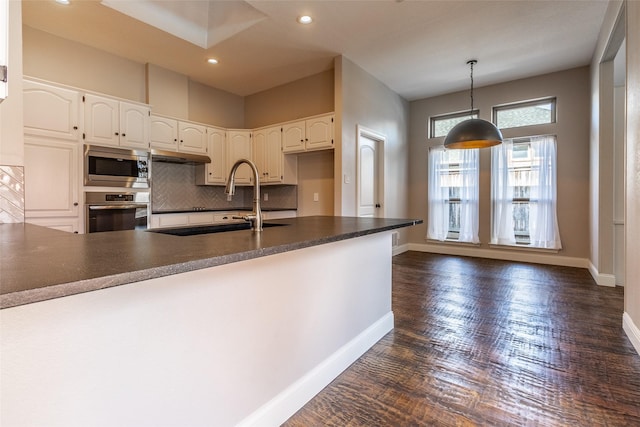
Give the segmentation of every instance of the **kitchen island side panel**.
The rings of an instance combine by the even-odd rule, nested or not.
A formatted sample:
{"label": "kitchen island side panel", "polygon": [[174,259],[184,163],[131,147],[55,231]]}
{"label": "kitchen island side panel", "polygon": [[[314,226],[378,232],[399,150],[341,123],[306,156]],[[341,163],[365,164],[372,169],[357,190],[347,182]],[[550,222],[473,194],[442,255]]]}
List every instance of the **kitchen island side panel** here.
{"label": "kitchen island side panel", "polygon": [[[231,426],[250,418],[258,409],[266,407],[285,391],[382,318],[391,316],[391,234],[384,232],[254,259],[1,310],[1,425],[63,425],[67,426],[134,425],[138,426],[183,425],[208,425]],[[301,406],[286,406],[284,420]],[[324,386],[334,378],[321,378]]]}

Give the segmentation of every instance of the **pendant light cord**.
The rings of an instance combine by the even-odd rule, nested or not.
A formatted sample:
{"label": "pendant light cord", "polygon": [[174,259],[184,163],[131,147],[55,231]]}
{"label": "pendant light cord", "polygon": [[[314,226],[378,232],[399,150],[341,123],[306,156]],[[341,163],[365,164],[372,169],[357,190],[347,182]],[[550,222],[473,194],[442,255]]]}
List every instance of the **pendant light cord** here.
{"label": "pendant light cord", "polygon": [[474,66],[477,62],[477,60],[471,60],[467,62],[470,66],[470,80],[471,84],[470,91],[471,107],[470,116],[473,117],[474,103],[474,98],[473,93],[474,89],[473,72],[473,68]]}

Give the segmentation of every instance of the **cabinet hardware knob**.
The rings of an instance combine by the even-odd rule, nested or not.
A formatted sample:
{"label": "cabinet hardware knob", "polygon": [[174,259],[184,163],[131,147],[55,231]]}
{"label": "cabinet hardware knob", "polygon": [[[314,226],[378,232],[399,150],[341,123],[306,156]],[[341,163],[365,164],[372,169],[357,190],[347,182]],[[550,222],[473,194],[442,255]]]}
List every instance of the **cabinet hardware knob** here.
{"label": "cabinet hardware knob", "polygon": [[78,202],[74,202],[73,205],[74,206],[78,206],[79,205]]}
{"label": "cabinet hardware knob", "polygon": [[175,137],[174,142],[177,142],[177,138],[176,139]]}
{"label": "cabinet hardware knob", "polygon": [[78,127],[77,126],[73,126],[74,131],[75,130],[78,130]]}
{"label": "cabinet hardware knob", "polygon": [[115,132],[115,135],[117,136],[120,134],[117,132]]}
{"label": "cabinet hardware knob", "polygon": [[127,135],[124,133],[122,133],[122,136],[124,137]]}

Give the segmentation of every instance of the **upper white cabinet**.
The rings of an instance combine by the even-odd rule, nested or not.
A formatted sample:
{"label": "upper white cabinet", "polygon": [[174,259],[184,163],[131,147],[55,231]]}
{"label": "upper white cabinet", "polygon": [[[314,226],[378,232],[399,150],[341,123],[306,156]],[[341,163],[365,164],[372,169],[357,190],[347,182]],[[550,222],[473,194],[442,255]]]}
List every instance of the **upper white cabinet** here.
{"label": "upper white cabinet", "polygon": [[333,114],[329,114],[289,123],[283,125],[282,142],[283,152],[288,153],[296,153],[317,150],[330,149],[334,147],[334,118]]}
{"label": "upper white cabinet", "polygon": [[[252,148],[251,131],[241,130],[232,130],[227,132],[227,155],[228,167],[229,172],[237,160],[242,159],[252,160]],[[238,168],[235,175],[235,183],[238,185],[248,185],[252,183],[252,172],[250,166],[246,164],[242,164]]]}
{"label": "upper white cabinet", "polygon": [[85,120],[84,138],[87,143],[109,146],[117,146],[141,149],[149,149],[149,118],[150,110],[147,105],[137,104],[91,94],[87,94],[83,96]]}
{"label": "upper white cabinet", "polygon": [[206,126],[188,122],[178,121],[178,147],[179,151],[192,153],[203,154],[207,152],[207,141]]}
{"label": "upper white cabinet", "polygon": [[278,182],[282,181],[282,131],[280,126],[256,130],[253,133],[253,158],[260,175],[261,183]]}
{"label": "upper white cabinet", "polygon": [[151,147],[165,150],[176,151],[199,154],[203,154],[207,152],[207,137],[206,126],[194,123],[181,121],[167,117],[152,115],[150,119],[150,137]]}
{"label": "upper white cabinet", "polygon": [[297,184],[297,156],[291,155],[284,155],[282,148],[282,139],[283,129],[281,125],[257,130],[253,132],[253,158],[260,174],[261,183],[266,184]]}
{"label": "upper white cabinet", "polygon": [[208,150],[208,154],[212,162],[197,166],[196,180],[196,184],[203,185],[225,185],[228,171],[226,155],[226,133],[225,129],[208,127],[207,130]]}
{"label": "upper white cabinet", "polygon": [[153,115],[150,115],[150,147],[172,151],[177,151],[178,143],[178,123],[176,119]]}
{"label": "upper white cabinet", "polygon": [[77,91],[33,81],[25,80],[23,84],[24,116],[24,134],[74,141],[78,141],[80,133],[79,129],[80,93]]}

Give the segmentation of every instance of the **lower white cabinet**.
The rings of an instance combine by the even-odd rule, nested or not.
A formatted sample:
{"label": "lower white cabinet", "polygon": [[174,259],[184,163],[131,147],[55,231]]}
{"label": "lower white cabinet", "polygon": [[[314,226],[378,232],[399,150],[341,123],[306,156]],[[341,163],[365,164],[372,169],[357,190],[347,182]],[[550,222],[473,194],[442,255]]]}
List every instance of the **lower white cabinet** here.
{"label": "lower white cabinet", "polygon": [[71,233],[82,233],[81,228],[80,220],[77,218],[27,218],[24,220],[28,223],[46,227],[55,229]]}
{"label": "lower white cabinet", "polygon": [[219,212],[167,213],[165,214],[152,214],[150,218],[150,228],[164,228],[181,227],[203,225],[232,222],[243,222],[243,219],[233,219],[233,216],[238,216],[241,214],[236,211],[221,211]]}
{"label": "lower white cabinet", "polygon": [[40,137],[25,135],[24,144],[25,198],[25,216],[26,222],[37,223],[55,228],[71,228],[73,232],[82,232],[82,214],[80,186],[81,155],[79,145],[75,143],[61,142]]}

